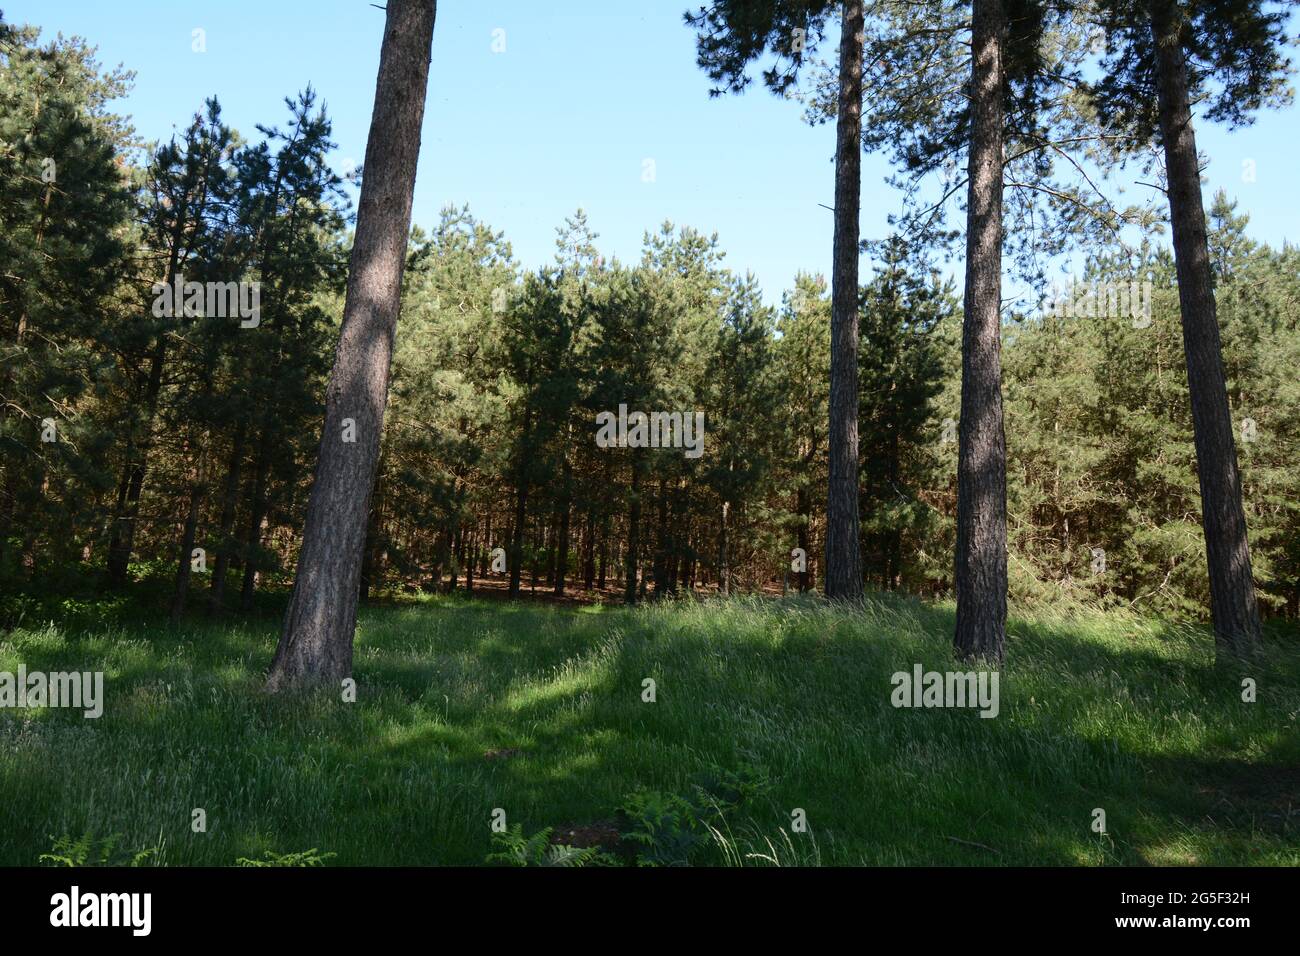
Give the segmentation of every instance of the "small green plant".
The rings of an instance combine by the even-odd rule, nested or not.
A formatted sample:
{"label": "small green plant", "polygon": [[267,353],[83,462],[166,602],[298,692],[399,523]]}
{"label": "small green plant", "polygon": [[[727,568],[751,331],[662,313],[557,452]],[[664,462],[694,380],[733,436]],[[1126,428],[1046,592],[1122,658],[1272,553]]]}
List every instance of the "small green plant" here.
{"label": "small green plant", "polygon": [[745,762],[736,770],[715,766],[696,777],[693,782],[693,802],[703,815],[715,815],[719,818],[727,816],[743,805],[752,805],[755,800],[767,794],[770,789],[770,781],[765,769],[761,765]]}
{"label": "small green plant", "polygon": [[492,834],[492,844],[497,849],[486,857],[486,863],[508,866],[575,867],[591,865],[609,865],[614,862],[613,858],[598,847],[579,848],[550,842],[553,828],[546,827],[530,836],[524,835],[521,824],[515,824],[507,831]]}
{"label": "small green plant", "polygon": [[273,851],[267,850],[260,859],[238,858],[236,862],[239,867],[314,867],[323,865],[327,860],[334,858],[338,854],[331,852],[319,853],[316,847],[306,850],[281,854]]}
{"label": "small green plant", "polygon": [[697,806],[681,796],[652,790],[639,790],[626,796],[619,810],[623,838],[638,846],[636,857],[639,865],[658,866],[683,866],[689,864],[692,851],[707,837]]}
{"label": "small green plant", "polygon": [[118,850],[117,845],[122,835],[115,834],[99,839],[92,832],[88,831],[77,839],[66,836],[55,838],[50,852],[39,854],[38,862],[43,865],[59,867],[112,866],[141,867],[160,852],[160,847],[152,847],[133,852]]}
{"label": "small green plant", "polygon": [[619,810],[623,838],[637,847],[636,860],[639,865],[658,866],[688,866],[694,853],[742,806],[765,794],[771,787],[766,773],[761,766],[746,763],[736,770],[714,766],[694,778],[689,797],[649,790],[639,790],[627,796]]}

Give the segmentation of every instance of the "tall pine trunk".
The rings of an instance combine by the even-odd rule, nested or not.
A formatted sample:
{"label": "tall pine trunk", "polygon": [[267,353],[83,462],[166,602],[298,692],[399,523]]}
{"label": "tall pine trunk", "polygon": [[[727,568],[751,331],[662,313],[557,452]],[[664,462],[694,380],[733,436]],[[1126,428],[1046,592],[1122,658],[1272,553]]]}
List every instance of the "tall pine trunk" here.
{"label": "tall pine trunk", "polygon": [[[340,338],[326,396],[326,412],[316,473],[309,501],[293,591],[267,685],[273,691],[297,685],[337,682],[351,674],[361,561],[370,499],[377,466],[408,239],[437,0],[387,0],[385,26]],[[343,442],[345,419],[355,425],[354,442]]]}
{"label": "tall pine trunk", "polygon": [[842,33],[840,45],[833,258],[829,424],[829,470],[826,548],[826,597],[854,601],[862,596],[862,572],[859,533],[858,492],[858,292],[862,80],[863,70],[864,16],[862,0],[844,0],[842,7]]}
{"label": "tall pine trunk", "polygon": [[1000,318],[1004,117],[1002,47],[1006,26],[1002,0],[973,0],[972,22],[971,139],[969,148],[966,271],[965,277],[958,477],[957,533],[955,563],[956,623],[954,642],[957,656],[1001,662],[1004,656],[1007,577],[1005,447],[1000,382]]}
{"label": "tall pine trunk", "polygon": [[1232,420],[1227,396],[1194,129],[1189,102],[1187,66],[1182,34],[1186,27],[1173,0],[1154,0],[1151,7],[1156,56],[1160,127],[1166,162],[1169,205],[1195,443],[1216,647],[1219,658],[1247,658],[1259,651],[1261,626],[1254,586]]}

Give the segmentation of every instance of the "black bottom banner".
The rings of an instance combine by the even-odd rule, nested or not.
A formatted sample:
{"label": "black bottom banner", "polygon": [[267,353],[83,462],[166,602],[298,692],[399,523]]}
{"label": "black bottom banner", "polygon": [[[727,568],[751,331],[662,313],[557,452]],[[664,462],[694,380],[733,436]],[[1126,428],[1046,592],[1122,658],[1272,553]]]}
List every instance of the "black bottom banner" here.
{"label": "black bottom banner", "polygon": [[77,933],[79,945],[91,940],[248,941],[340,942],[373,940],[380,931],[428,931],[433,920],[498,939],[560,929],[585,935],[593,931],[665,931],[688,920],[692,935],[766,938],[784,923],[793,931],[835,932],[838,923],[855,934],[923,926],[927,940],[993,930],[998,940],[1110,936],[1181,937],[1195,933],[1226,940],[1241,932],[1295,930],[1299,880],[1294,869],[797,869],[775,870],[671,869],[588,869],[542,872],[519,869],[373,869],[321,868],[206,869],[54,868],[0,870],[0,898],[7,940]]}

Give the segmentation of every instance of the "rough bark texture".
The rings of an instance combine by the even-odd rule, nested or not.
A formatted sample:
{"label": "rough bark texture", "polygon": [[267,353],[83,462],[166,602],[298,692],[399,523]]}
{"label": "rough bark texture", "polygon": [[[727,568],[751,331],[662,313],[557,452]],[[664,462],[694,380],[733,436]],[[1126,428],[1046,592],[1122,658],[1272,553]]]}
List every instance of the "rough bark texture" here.
{"label": "rough bark texture", "polygon": [[858,283],[862,89],[864,26],[863,0],[844,0],[842,7],[842,33],[840,46],[832,289],[831,356],[829,410],[829,472],[826,547],[826,597],[840,600],[857,600],[863,594],[858,505]]}
{"label": "rough bark texture", "polygon": [[[341,334],[326,396],[326,412],[315,479],[308,503],[301,554],[278,648],[268,676],[268,690],[339,681],[351,673],[360,570],[370,498],[375,478],[405,262],[437,0],[388,0],[373,114],[368,140]],[[355,421],[355,442],[344,442],[344,419]]]}
{"label": "rough bark texture", "polygon": [[1160,127],[1166,161],[1169,205],[1196,451],[1216,647],[1219,657],[1248,658],[1259,650],[1261,625],[1254,588],[1234,434],[1225,382],[1194,130],[1190,109],[1186,58],[1181,40],[1185,24],[1172,0],[1155,0],[1151,7],[1153,36],[1155,40]]}
{"label": "rough bark texture", "polygon": [[967,245],[964,302],[961,401],[959,436],[957,531],[954,580],[957,606],[954,642],[957,656],[1000,662],[1004,654],[1007,578],[1005,444],[1000,383],[1000,316],[1003,168],[1002,44],[1006,22],[1001,0],[974,0],[972,15],[972,127],[968,169]]}

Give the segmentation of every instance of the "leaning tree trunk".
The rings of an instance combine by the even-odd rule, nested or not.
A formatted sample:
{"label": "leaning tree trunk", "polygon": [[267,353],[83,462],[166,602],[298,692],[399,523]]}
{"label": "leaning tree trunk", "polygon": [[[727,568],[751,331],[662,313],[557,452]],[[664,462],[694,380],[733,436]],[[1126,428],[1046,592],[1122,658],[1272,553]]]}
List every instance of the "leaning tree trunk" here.
{"label": "leaning tree trunk", "polygon": [[863,76],[864,12],[862,0],[844,0],[842,7],[842,33],[840,42],[833,256],[830,385],[829,406],[829,469],[826,547],[826,597],[854,601],[863,594],[858,503],[858,288],[862,88]]}
{"label": "leaning tree trunk", "polygon": [[965,274],[955,570],[956,611],[955,650],[959,657],[1001,662],[1004,655],[1007,578],[1005,451],[1000,379],[1000,315],[1003,169],[1002,45],[1006,22],[1001,0],[974,0],[972,14],[971,142],[969,150],[966,270]]}
{"label": "leaning tree trunk", "polygon": [[326,396],[326,414],[293,590],[267,685],[273,691],[299,685],[336,682],[351,674],[361,561],[370,499],[376,472],[408,238],[437,0],[387,0],[385,25],[371,125],[368,138],[342,327]]}
{"label": "leaning tree trunk", "polygon": [[1192,412],[1216,648],[1219,658],[1248,658],[1259,650],[1261,626],[1253,579],[1232,421],[1226,390],[1195,138],[1189,102],[1187,65],[1181,36],[1186,28],[1175,5],[1167,0],[1156,0],[1152,5],[1152,29],[1155,42],[1160,127],[1166,160],[1168,194],[1189,391]]}

